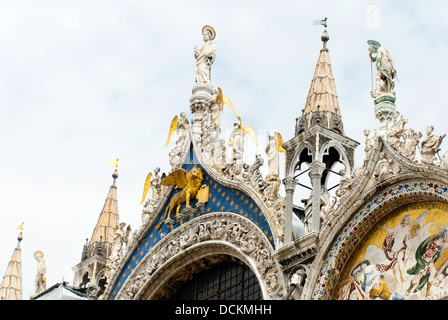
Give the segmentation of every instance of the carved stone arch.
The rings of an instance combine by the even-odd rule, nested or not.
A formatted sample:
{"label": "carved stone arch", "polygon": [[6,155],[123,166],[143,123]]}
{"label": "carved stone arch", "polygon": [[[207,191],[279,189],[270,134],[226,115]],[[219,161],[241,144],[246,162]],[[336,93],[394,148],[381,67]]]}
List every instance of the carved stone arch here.
{"label": "carved stone arch", "polygon": [[331,299],[340,275],[350,256],[367,233],[374,227],[376,223],[396,209],[411,203],[433,201],[448,203],[448,179],[434,176],[418,176],[404,178],[397,177],[365,193],[361,198],[365,197],[366,201],[360,201],[342,215],[335,214],[336,223],[320,235],[319,241],[322,245],[310,269],[311,271],[303,293],[304,299]]}
{"label": "carved stone arch", "polygon": [[288,160],[286,167],[285,177],[293,177],[299,163],[303,162],[307,162],[310,163],[314,161],[315,153],[314,147],[309,142],[305,141],[303,141],[303,143],[301,147],[294,150],[294,151],[291,156]]}
{"label": "carved stone arch", "polygon": [[183,280],[184,276],[202,262],[215,260],[222,256],[231,256],[249,266],[256,276],[262,290],[264,299],[277,299],[286,291],[284,280],[278,264],[271,256],[273,249],[271,244],[264,232],[248,219],[238,214],[226,212],[215,212],[195,218],[175,229],[156,244],[146,255],[132,272],[118,292],[115,299],[154,299],[163,296],[157,288],[176,286],[177,279]]}
{"label": "carved stone arch", "polygon": [[196,274],[213,265],[221,263],[231,257],[235,260],[239,260],[253,271],[260,285],[262,291],[263,299],[269,299],[269,294],[265,283],[254,261],[238,247],[227,242],[226,241],[208,241],[194,245],[181,252],[176,257],[166,263],[159,269],[154,274],[134,298],[137,300],[148,300],[169,299],[183,283],[190,279]]}
{"label": "carved stone arch", "polygon": [[77,284],[76,285],[80,287],[82,287],[84,286],[84,282],[87,275],[90,284],[92,280],[92,270],[87,266],[83,266],[83,267],[80,273],[79,274],[81,275],[78,281],[80,282]]}
{"label": "carved stone arch", "polygon": [[98,288],[102,291],[106,288],[107,282],[108,281],[106,273],[107,268],[102,268],[98,273],[96,277],[96,281],[95,286]]}
{"label": "carved stone arch", "polygon": [[330,148],[334,148],[337,152],[339,154],[339,158],[338,161],[339,161],[345,166],[346,170],[346,174],[351,174],[353,168],[352,168],[345,149],[340,143],[334,140],[331,140],[323,144],[319,152],[319,156],[318,161],[325,162],[323,161],[324,156],[329,155],[329,150]]}

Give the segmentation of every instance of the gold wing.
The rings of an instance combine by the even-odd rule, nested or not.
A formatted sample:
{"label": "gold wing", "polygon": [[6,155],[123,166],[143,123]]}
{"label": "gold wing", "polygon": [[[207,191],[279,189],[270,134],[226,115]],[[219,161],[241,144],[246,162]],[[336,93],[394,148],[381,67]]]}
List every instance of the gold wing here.
{"label": "gold wing", "polygon": [[256,136],[255,131],[252,126],[248,125],[246,125],[245,127],[244,125],[243,131],[243,135],[247,133],[249,133],[249,134],[253,140],[256,145],[258,145]]}
{"label": "gold wing", "polygon": [[229,98],[223,94],[221,88],[218,87],[218,93],[217,102],[222,104],[223,105],[227,104],[230,108],[235,116],[237,116],[233,105]]}
{"label": "gold wing", "polygon": [[278,151],[281,152],[286,152],[284,148],[283,149],[282,145],[284,142],[282,137],[280,133],[278,132],[274,132],[274,134],[277,140]]}
{"label": "gold wing", "polygon": [[160,184],[164,186],[175,186],[176,188],[180,188],[182,189],[187,186],[188,182],[186,176],[186,172],[185,170],[181,168],[174,171],[167,176],[162,180]]}
{"label": "gold wing", "polygon": [[176,115],[171,122],[168,138],[166,143],[165,148],[169,143],[170,141],[172,136],[177,128],[177,126],[178,116]]}
{"label": "gold wing", "polygon": [[235,116],[236,116],[236,113],[233,105],[229,98],[227,96],[223,95],[223,105],[226,104],[229,106]]}
{"label": "gold wing", "polygon": [[222,89],[218,87],[217,89],[218,89],[217,103],[222,103],[223,101],[223,96]]}
{"label": "gold wing", "polygon": [[141,204],[143,203],[145,199],[151,183],[152,173],[151,171],[147,176],[147,177],[145,181],[143,194],[141,202]]}

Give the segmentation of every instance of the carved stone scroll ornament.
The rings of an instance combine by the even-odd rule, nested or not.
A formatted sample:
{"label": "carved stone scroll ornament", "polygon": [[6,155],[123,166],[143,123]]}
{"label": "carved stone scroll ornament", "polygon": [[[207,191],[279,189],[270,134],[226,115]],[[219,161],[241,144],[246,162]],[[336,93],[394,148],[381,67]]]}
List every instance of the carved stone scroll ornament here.
{"label": "carved stone scroll ornament", "polygon": [[276,264],[271,255],[271,250],[270,245],[263,233],[254,226],[247,219],[227,213],[216,213],[204,216],[199,221],[191,222],[191,226],[187,228],[176,229],[171,233],[171,237],[164,239],[148,254],[131,276],[130,281],[118,294],[117,299],[131,299],[138,298],[137,295],[143,286],[142,284],[147,283],[150,278],[155,275],[162,265],[170,259],[183,252],[192,246],[209,241],[222,241],[224,246],[228,243],[237,247],[252,261],[261,277],[260,281],[264,283],[271,298],[279,298],[281,287],[281,281]]}

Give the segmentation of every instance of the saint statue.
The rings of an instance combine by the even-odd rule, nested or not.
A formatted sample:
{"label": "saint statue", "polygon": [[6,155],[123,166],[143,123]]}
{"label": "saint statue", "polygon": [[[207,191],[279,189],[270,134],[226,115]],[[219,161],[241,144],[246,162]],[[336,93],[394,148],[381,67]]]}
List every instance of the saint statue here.
{"label": "saint statue", "polygon": [[233,159],[242,159],[243,155],[244,145],[244,136],[243,129],[240,124],[241,123],[234,123],[234,128],[230,136],[228,145],[231,146],[233,151]]}
{"label": "saint statue", "polygon": [[276,138],[275,135],[269,135],[269,141],[265,149],[267,155],[268,165],[268,175],[271,175],[275,173],[279,174],[279,156],[278,143]]}
{"label": "saint statue", "polygon": [[46,263],[44,259],[44,255],[43,252],[38,250],[34,254],[34,256],[37,262],[37,272],[35,281],[35,285],[33,297],[41,293],[46,290]]}
{"label": "saint statue", "polygon": [[[372,96],[376,97],[385,94],[390,94],[394,95],[393,89],[394,89],[396,77],[396,71],[392,60],[388,51],[383,47],[378,42],[373,40],[368,40],[369,48],[369,54],[371,61],[377,63],[375,64],[377,71],[375,81],[376,87],[373,93],[372,91]],[[373,56],[374,53],[377,56]]]}
{"label": "saint statue", "polygon": [[212,102],[210,108],[210,126],[216,125],[216,127],[220,127],[220,123],[221,113],[223,109],[223,104],[218,101],[219,93],[218,89],[215,89],[214,92]]}
{"label": "saint statue", "polygon": [[393,118],[388,121],[387,123],[388,141],[391,146],[396,150],[400,152],[404,146],[404,142],[401,138],[403,137],[405,130],[405,125],[408,121],[404,119],[403,118],[401,114],[400,116],[398,111],[394,111]]}
{"label": "saint statue", "polygon": [[421,162],[425,164],[437,164],[437,159],[435,155],[440,151],[439,147],[442,141],[446,134],[439,136],[433,132],[434,128],[433,126],[427,126],[426,136],[421,142],[420,149],[421,147]]}
{"label": "saint statue", "polygon": [[215,38],[216,34],[213,28],[209,26],[204,26],[202,30],[204,44],[199,50],[196,46],[194,50],[194,55],[196,59],[196,81],[197,85],[211,85],[210,70],[215,58],[216,52],[216,44],[212,40]]}
{"label": "saint statue", "polygon": [[124,248],[128,241],[131,230],[130,226],[129,224],[126,230],[124,229],[127,223],[121,222],[115,233],[113,237],[111,248],[111,253],[108,259],[114,264],[114,262],[116,266],[118,262],[122,257],[124,253]]}

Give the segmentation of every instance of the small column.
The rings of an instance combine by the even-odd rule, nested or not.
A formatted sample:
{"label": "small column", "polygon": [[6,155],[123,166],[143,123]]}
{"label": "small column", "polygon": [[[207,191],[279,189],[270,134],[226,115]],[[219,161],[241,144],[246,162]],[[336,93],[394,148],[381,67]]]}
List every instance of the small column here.
{"label": "small column", "polygon": [[326,166],[323,162],[316,161],[310,164],[310,171],[311,181],[313,189],[312,196],[312,206],[311,227],[311,231],[318,233],[320,230],[320,216],[321,194],[321,184],[322,174]]}
{"label": "small column", "polygon": [[286,245],[293,240],[292,233],[292,225],[293,203],[293,196],[296,184],[297,184],[297,180],[291,177],[288,177],[283,180],[285,186],[286,196],[285,204],[284,229],[284,245]]}
{"label": "small column", "polygon": [[200,140],[204,118],[208,116],[209,112],[209,109],[213,99],[213,87],[208,85],[195,85],[192,90],[193,95],[190,99],[190,107],[193,114],[192,124],[191,131],[195,140],[195,141]]}
{"label": "small column", "polygon": [[375,108],[374,109],[375,113],[375,117],[378,119],[380,123],[379,128],[379,132],[378,132],[380,136],[387,140],[388,136],[387,131],[387,124],[389,120],[393,119],[393,116],[396,109],[395,102],[395,96],[392,94],[384,94],[374,99]]}

